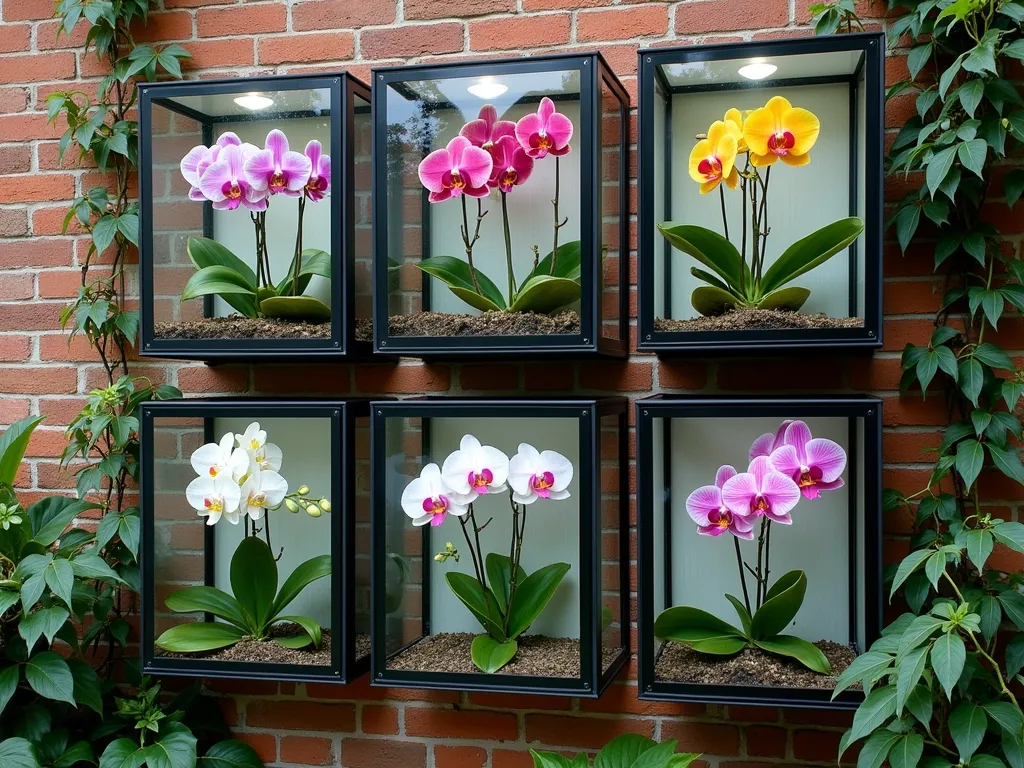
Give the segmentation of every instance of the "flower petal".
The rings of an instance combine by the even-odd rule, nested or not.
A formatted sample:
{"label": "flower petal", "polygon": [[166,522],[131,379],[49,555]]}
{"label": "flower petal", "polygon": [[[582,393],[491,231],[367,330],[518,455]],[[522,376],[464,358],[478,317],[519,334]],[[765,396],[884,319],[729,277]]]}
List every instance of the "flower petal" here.
{"label": "flower petal", "polygon": [[800,474],[802,464],[793,445],[784,445],[772,452],[770,456],[770,464],[775,470],[792,478]]}
{"label": "flower petal", "polygon": [[801,494],[798,486],[792,479],[779,472],[769,472],[765,477],[761,487],[761,494],[769,503],[772,515],[779,516],[789,513],[799,502]]}
{"label": "flower petal", "polygon": [[223,186],[232,180],[230,164],[225,160],[220,160],[208,166],[200,179],[200,188],[205,196],[213,202],[225,201],[225,196],[222,190]]}
{"label": "flower petal", "polygon": [[798,459],[802,462],[806,460],[806,447],[808,443],[812,438],[811,432],[805,422],[797,420],[792,422],[786,429],[784,440],[785,444],[791,445],[795,448]]}
{"label": "flower petal", "polygon": [[272,153],[268,150],[261,150],[248,157],[244,164],[244,175],[247,182],[256,190],[263,191],[268,189],[270,180],[275,172],[275,165]]}
{"label": "flower petal", "polygon": [[752,156],[751,159],[753,163],[753,155],[769,155],[768,144],[769,138],[775,134],[777,129],[776,117],[772,110],[767,107],[763,107],[755,110],[746,117],[743,126],[743,138]]}
{"label": "flower petal", "polygon": [[294,192],[301,190],[309,179],[312,167],[310,159],[304,154],[297,152],[286,152],[281,162],[281,168],[286,180],[287,188]]}
{"label": "flower petal", "polygon": [[241,145],[242,143],[240,139],[236,133],[228,131],[219,136],[216,142],[216,146],[222,148],[231,145]]}
{"label": "flower petal", "polygon": [[837,443],[831,440],[823,438],[814,438],[806,444],[806,456],[808,465],[820,469],[822,474],[821,481],[825,483],[829,483],[839,478],[846,466],[847,458],[845,450]]}
{"label": "flower petal", "polygon": [[423,501],[428,498],[432,498],[433,494],[429,482],[422,477],[417,477],[408,484],[403,492],[401,499],[401,505],[407,516],[415,520],[423,517]]}
{"label": "flower petal", "polygon": [[199,177],[198,168],[201,161],[209,155],[210,151],[205,145],[200,145],[191,149],[180,162],[180,170],[182,175],[189,184],[194,187],[198,186],[199,182]]}
{"label": "flower petal", "polygon": [[267,498],[267,507],[272,508],[276,507],[282,503],[288,491],[288,481],[275,471],[271,470],[266,470],[261,472],[260,477],[260,491],[266,494]]}
{"label": "flower petal", "polygon": [[[477,147],[469,146],[464,149],[458,164],[459,169],[467,181],[468,187],[475,189],[482,187],[486,189],[486,183],[491,174],[493,163],[490,153]],[[472,194],[468,188],[465,193]]]}
{"label": "flower petal", "polygon": [[289,150],[289,143],[285,134],[279,129],[273,129],[268,134],[265,141],[264,149],[269,150],[276,165],[280,163],[284,156]]}
{"label": "flower petal", "polygon": [[765,456],[759,456],[752,460],[748,468],[748,472],[754,477],[757,487],[761,488],[765,478],[772,470],[771,464],[769,458]]}
{"label": "flower petal", "polygon": [[481,449],[484,459],[484,466],[491,471],[493,476],[491,484],[492,487],[506,484],[509,473],[509,459],[503,452],[492,446],[483,446]]}
{"label": "flower petal", "polygon": [[567,146],[573,135],[573,123],[568,117],[560,113],[553,113],[547,121],[547,134],[554,143],[556,149],[560,149]]}
{"label": "flower petal", "polygon": [[191,481],[187,487],[185,492],[186,498],[191,507],[199,511],[206,511],[205,501],[214,491],[214,482],[212,477],[206,476],[199,476]]}
{"label": "flower petal", "polygon": [[749,473],[740,473],[726,481],[721,490],[722,498],[726,506],[734,515],[749,516],[751,512],[751,504],[758,494],[758,486],[753,475]]}
{"label": "flower petal", "polygon": [[444,175],[452,169],[452,157],[448,150],[445,148],[434,151],[427,155],[419,165],[418,170],[419,179],[424,187],[434,193],[445,191],[442,180]]}
{"label": "flower petal", "polygon": [[563,500],[569,498],[571,494],[568,490],[549,490],[548,500]]}
{"label": "flower petal", "polygon": [[321,142],[317,140],[312,140],[307,143],[304,154],[310,161],[311,165],[314,170],[319,170],[320,161],[323,155]]}
{"label": "flower petal", "polygon": [[694,181],[701,183],[705,181],[705,175],[699,171],[700,163],[706,159],[712,156],[712,145],[708,139],[702,139],[695,144],[690,153],[689,157],[688,166],[689,174]]}
{"label": "flower petal", "polygon": [[696,488],[686,499],[685,508],[692,520],[700,526],[706,526],[710,524],[709,516],[711,512],[719,510],[722,505],[722,493],[718,486],[711,485]]}
{"label": "flower petal", "polygon": [[529,113],[521,118],[515,125],[515,134],[516,138],[522,147],[528,151],[532,148],[530,140],[532,136],[540,133],[543,128],[543,122],[540,116],[536,113]]}
{"label": "flower petal", "polygon": [[[476,119],[468,122],[459,130],[459,135],[469,140],[472,145],[477,147],[481,147],[489,141],[490,133],[489,127],[484,119]],[[486,105],[483,109],[487,109]]]}
{"label": "flower petal", "polygon": [[554,483],[552,486],[552,491],[562,491],[568,486],[572,479],[574,470],[573,465],[570,460],[563,455],[555,451],[550,450],[546,450],[540,453],[540,462],[541,466],[544,471],[550,471],[554,476]]}
{"label": "flower petal", "polygon": [[820,121],[811,111],[801,108],[791,108],[783,113],[781,121],[783,129],[793,135],[795,142],[789,154],[798,156],[806,154],[814,145],[820,132]]}
{"label": "flower petal", "polygon": [[795,167],[803,166],[809,164],[811,160],[810,154],[795,155],[795,154],[780,155],[779,158],[784,164]]}
{"label": "flower petal", "polygon": [[543,97],[540,102],[537,113],[545,127],[546,128],[552,115],[555,114],[556,110],[553,100],[548,97]]}
{"label": "flower petal", "polygon": [[768,456],[772,451],[773,445],[775,438],[772,433],[765,433],[756,438],[752,444],[748,454],[748,462],[759,456]]}
{"label": "flower petal", "polygon": [[723,487],[726,482],[737,474],[737,470],[731,465],[724,465],[719,468],[716,474],[715,484],[719,489]]}

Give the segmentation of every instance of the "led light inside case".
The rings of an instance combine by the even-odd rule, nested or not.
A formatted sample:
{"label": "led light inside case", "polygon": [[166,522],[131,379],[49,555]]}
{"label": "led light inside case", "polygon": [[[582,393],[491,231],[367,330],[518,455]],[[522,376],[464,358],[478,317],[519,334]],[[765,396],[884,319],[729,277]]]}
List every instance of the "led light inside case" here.
{"label": "led light inside case", "polygon": [[235,98],[233,102],[242,107],[254,111],[265,109],[273,105],[274,101],[269,97],[255,93],[249,93]]}
{"label": "led light inside case", "polygon": [[493,76],[482,76],[478,82],[472,85],[467,88],[468,92],[482,99],[491,99],[499,97],[508,91],[507,86],[497,82]]}
{"label": "led light inside case", "polygon": [[777,66],[766,62],[762,59],[752,59],[749,63],[739,68],[738,74],[748,79],[755,80],[760,80],[768,77],[776,72],[778,68]]}

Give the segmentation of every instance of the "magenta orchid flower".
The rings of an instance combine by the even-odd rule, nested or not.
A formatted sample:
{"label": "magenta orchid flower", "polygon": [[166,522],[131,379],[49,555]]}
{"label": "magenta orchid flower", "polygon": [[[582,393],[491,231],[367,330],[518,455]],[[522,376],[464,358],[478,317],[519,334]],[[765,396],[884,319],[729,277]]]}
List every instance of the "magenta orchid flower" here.
{"label": "magenta orchid flower", "polygon": [[795,482],[788,476],[774,469],[768,457],[758,456],[751,462],[747,472],[738,474],[726,481],[722,488],[722,497],[726,505],[734,514],[746,517],[757,517],[763,515],[773,522],[789,525],[793,522],[789,512],[796,506],[800,498],[800,490]]}
{"label": "magenta orchid flower", "polygon": [[522,147],[531,158],[542,159],[548,154],[559,156],[567,154],[570,150],[569,142],[573,134],[573,125],[570,119],[563,114],[557,112],[553,101],[545,96],[541,101],[537,112],[526,115],[516,123],[515,132],[516,137]]}
{"label": "magenta orchid flower", "polygon": [[233,210],[241,206],[253,211],[262,211],[266,209],[267,202],[265,193],[255,189],[247,180],[244,173],[244,168],[251,155],[247,147],[256,148],[251,145],[226,145],[219,153],[216,161],[205,168],[199,180],[199,187],[204,197],[213,203],[213,208],[219,210]]}
{"label": "magenta orchid flower", "polygon": [[244,170],[247,181],[257,191],[268,191],[271,195],[279,193],[294,197],[300,196],[310,177],[312,166],[310,158],[299,152],[290,151],[287,138],[283,132],[275,128],[267,135],[264,149],[257,152],[246,161]]}
{"label": "magenta orchid flower", "polygon": [[737,537],[743,539],[753,539],[753,525],[748,516],[734,512],[727,507],[723,498],[722,489],[726,482],[738,474],[732,466],[723,465],[716,474],[715,485],[702,486],[691,493],[686,501],[686,509],[691,518],[697,523],[699,535],[718,536],[728,531]]}
{"label": "magenta orchid flower", "polygon": [[516,125],[513,121],[499,120],[496,108],[488,104],[481,108],[478,118],[465,124],[458,134],[468,139],[473,146],[489,150],[501,137],[506,136],[514,137]]}
{"label": "magenta orchid flower", "polygon": [[518,144],[512,136],[503,136],[494,145],[490,151],[494,162],[491,176],[487,183],[491,187],[495,187],[506,193],[511,192],[514,187],[525,183],[533,171],[534,161]]}
{"label": "magenta orchid flower", "polygon": [[772,452],[770,460],[776,470],[790,477],[796,484],[806,499],[818,499],[821,492],[840,488],[845,484],[841,476],[846,466],[847,454],[837,442],[823,438],[813,438],[809,429],[803,421],[792,421],[785,431],[784,444]]}
{"label": "magenta orchid flower", "polygon": [[435,527],[443,524],[449,514],[461,517],[467,513],[470,499],[455,492],[446,484],[436,463],[430,463],[423,467],[421,474],[410,482],[403,492],[401,502],[403,509],[415,526],[431,525]]}
{"label": "magenta orchid flower", "polygon": [[312,139],[306,146],[305,153],[311,164],[311,170],[309,178],[305,186],[304,191],[307,197],[315,202],[322,200],[330,186],[331,166],[331,160],[329,155],[323,153],[321,142]]}
{"label": "magenta orchid flower", "polygon": [[418,172],[420,180],[424,187],[430,191],[429,202],[440,202],[464,194],[474,197],[486,197],[488,192],[487,182],[491,175],[493,164],[492,156],[485,150],[472,145],[468,139],[462,136],[455,136],[445,148],[436,150],[425,157],[419,165]]}
{"label": "magenta orchid flower", "polygon": [[770,456],[772,452],[784,444],[784,438],[787,427],[792,423],[792,420],[785,420],[774,434],[770,433],[763,434],[754,440],[749,452],[748,460],[752,461],[759,456]]}
{"label": "magenta orchid flower", "polygon": [[199,145],[190,150],[182,160],[180,164],[180,170],[184,178],[190,185],[189,198],[195,201],[202,201],[206,199],[200,188],[199,180],[207,168],[217,160],[220,151],[226,146],[234,145],[239,147],[242,143],[238,136],[232,132],[224,132],[212,147]]}

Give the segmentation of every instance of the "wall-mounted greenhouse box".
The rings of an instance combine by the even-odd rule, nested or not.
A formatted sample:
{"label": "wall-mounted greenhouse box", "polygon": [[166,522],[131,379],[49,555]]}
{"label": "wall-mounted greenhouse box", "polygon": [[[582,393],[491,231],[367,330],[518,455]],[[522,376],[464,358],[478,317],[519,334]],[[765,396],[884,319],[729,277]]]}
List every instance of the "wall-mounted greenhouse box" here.
{"label": "wall-mounted greenhouse box", "polygon": [[881,346],[883,195],[884,34],[880,32],[769,41],[639,51],[639,348],[657,352],[764,350],[783,348],[871,349]]}
{"label": "wall-mounted greenhouse box", "polygon": [[628,95],[598,53],[379,69],[373,72],[375,351],[424,356],[457,356],[473,354],[592,354],[623,356],[628,342],[627,283]]}
{"label": "wall-mounted greenhouse box", "polygon": [[142,661],[145,674],[342,682],[360,676],[369,666],[369,404],[366,400],[330,401],[213,399],[144,403],[141,412],[142,569]]}
{"label": "wall-mounted greenhouse box", "polygon": [[425,398],[372,404],[372,684],[385,686],[534,693],[597,697],[629,657],[626,399],[501,400]]}
{"label": "wall-mounted greenhouse box", "polygon": [[331,75],[283,76],[143,84],[140,88],[141,355],[214,361],[274,357],[337,357],[369,352],[371,344],[370,89],[347,73]]}
{"label": "wall-mounted greenhouse box", "polygon": [[637,401],[639,660],[638,679],[641,699],[818,707],[851,708],[864,698],[861,690],[849,690],[832,699],[837,676],[879,636],[882,607],[881,523],[881,402],[869,397],[803,398],[682,398],[657,396]]}

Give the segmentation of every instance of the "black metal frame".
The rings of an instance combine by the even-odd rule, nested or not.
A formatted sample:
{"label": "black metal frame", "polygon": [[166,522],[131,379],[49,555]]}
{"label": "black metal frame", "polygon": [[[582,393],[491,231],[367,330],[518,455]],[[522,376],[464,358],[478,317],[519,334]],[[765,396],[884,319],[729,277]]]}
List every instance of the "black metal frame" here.
{"label": "black metal frame", "polygon": [[[884,119],[884,32],[873,32],[831,36],[643,50],[638,51],[639,92],[638,137],[639,162],[638,181],[639,274],[638,279],[638,348],[664,355],[686,352],[748,352],[825,347],[833,349],[868,350],[882,346],[882,244],[884,228],[883,193]],[[669,93],[766,87],[765,81],[711,86],[670,86],[660,72],[663,65],[760,57],[780,57],[837,51],[862,51],[860,65],[851,76],[815,77],[770,81],[781,86],[832,83],[850,88],[852,129],[857,121],[857,88],[865,88],[865,157],[859,157],[856,130],[851,130],[850,167],[850,205],[853,216],[856,204],[859,165],[864,165],[865,230],[862,249],[855,243],[850,250],[850,311],[855,316],[858,304],[857,259],[864,260],[864,327],[854,328],[676,332],[655,330],[655,258],[662,258],[665,266],[663,292],[666,308],[671,304],[672,248],[666,241],[659,246],[655,238],[654,167],[667,159],[654,157],[654,102]],[[671,157],[671,101],[669,97],[665,130],[667,155]],[[671,210],[670,189],[664,203]]]}
{"label": "black metal frame", "polygon": [[[432,63],[425,65],[373,69],[373,171],[374,205],[373,212],[374,268],[374,350],[378,353],[444,358],[471,356],[541,356],[556,355],[625,357],[629,345],[628,220],[629,96],[599,52],[484,61]],[[389,292],[388,257],[389,215],[387,195],[387,93],[390,86],[400,90],[401,82],[501,75],[572,69],[580,71],[580,138],[577,150],[590,160],[582,163],[580,240],[583,257],[581,264],[581,334],[474,337],[392,337],[388,332],[388,306]],[[620,160],[619,339],[607,339],[601,334],[602,264],[600,237],[602,213],[600,209],[601,167],[601,84],[606,82],[620,102],[622,125]],[[423,216],[423,258],[429,257],[429,214]],[[429,278],[424,274],[422,292],[424,309],[429,308]]]}
{"label": "black metal frame", "polygon": [[[355,267],[354,130],[355,96],[370,104],[370,88],[346,72],[320,75],[285,75],[191,81],[166,81],[142,84],[139,89],[139,172],[141,356],[201,360],[209,362],[266,359],[334,359],[370,356],[371,343],[355,339]],[[332,164],[331,192],[327,202],[331,206],[332,330],[330,339],[163,339],[155,337],[152,194],[153,155],[152,112],[154,105],[196,120],[202,125],[205,143],[212,143],[212,128],[215,123],[312,116],[305,112],[272,113],[267,115],[222,117],[205,115],[175,102],[173,97],[246,93],[255,90],[330,90],[332,107],[325,114],[344,117],[331,121],[330,155],[337,160]],[[203,202],[203,235],[213,237],[212,204]],[[212,301],[205,301],[204,312],[208,317],[212,309]]]}
{"label": "black metal frame", "polygon": [[[351,682],[369,670],[369,657],[356,658],[355,639],[355,472],[355,427],[357,418],[369,416],[369,400],[309,400],[214,398],[203,400],[148,401],[140,406],[140,480],[142,528],[139,560],[142,582],[140,598],[141,662],[143,674],[175,676],[341,683]],[[333,565],[330,581],[332,599],[331,618],[331,665],[320,667],[310,665],[223,661],[195,658],[156,656],[154,647],[156,610],[155,585],[154,419],[175,418],[203,418],[208,438],[213,418],[230,416],[316,418],[331,419],[331,454],[335,459],[332,466],[330,528],[330,554]],[[214,578],[214,526],[205,527],[204,552],[205,583],[212,586]]]}
{"label": "black metal frame", "polygon": [[[757,417],[799,418],[804,417],[848,417],[850,425],[849,455],[850,521],[849,539],[850,587],[849,598],[851,642],[855,642],[860,631],[857,617],[861,601],[864,607],[863,633],[869,646],[881,633],[883,607],[881,492],[881,399],[866,396],[774,397],[737,397],[719,396],[685,397],[657,395],[636,401],[638,546],[638,687],[640,700],[677,701],[834,709],[854,709],[863,699],[863,692],[847,690],[831,701],[831,691],[769,686],[720,685],[658,680],[655,676],[656,655],[654,629],[655,545],[664,546],[665,603],[671,606],[671,477],[668,445],[659,446],[665,466],[664,489],[653,488],[653,468],[657,453],[654,443],[653,419],[665,419],[665,443],[670,437],[668,426],[673,418],[720,418],[724,420]],[[654,515],[664,516],[664,542],[654,541]],[[858,578],[858,539],[863,537],[863,585]],[[857,525],[858,496],[863,493],[863,531]],[[857,444],[857,419],[863,422],[863,446]],[[858,468],[863,478],[863,487],[857,487]],[[863,466],[856,464],[863,455]]]}
{"label": "black metal frame", "polygon": [[[371,686],[520,693],[597,698],[623,667],[630,657],[628,474],[627,399],[622,396],[596,399],[577,397],[546,400],[424,397],[396,401],[371,403],[371,506],[374,510],[371,521]],[[493,674],[398,671],[387,668],[385,589],[387,526],[384,511],[387,488],[386,422],[390,418],[427,418],[468,417],[575,418],[579,421],[580,457],[578,470],[580,502],[580,622],[581,677],[577,678],[555,678]],[[601,418],[615,415],[618,420],[619,501],[620,621],[623,648],[606,670],[602,670],[602,642],[601,459],[600,442]],[[422,591],[422,638],[430,635],[428,567],[423,569]],[[429,526],[423,526],[423,557],[429,557]],[[429,460],[429,437],[422,442],[424,464]]]}

